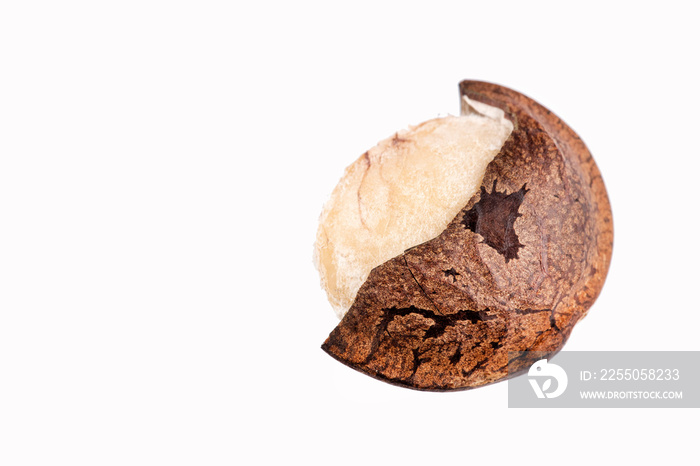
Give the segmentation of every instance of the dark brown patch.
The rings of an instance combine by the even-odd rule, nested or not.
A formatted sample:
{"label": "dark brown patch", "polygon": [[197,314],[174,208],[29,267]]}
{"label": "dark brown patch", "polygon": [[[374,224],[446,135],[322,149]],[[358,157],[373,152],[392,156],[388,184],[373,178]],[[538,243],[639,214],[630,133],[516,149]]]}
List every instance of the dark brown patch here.
{"label": "dark brown patch", "polygon": [[480,200],[469,210],[464,214],[463,223],[466,228],[483,237],[483,242],[505,257],[506,264],[509,260],[518,258],[518,250],[525,246],[520,243],[514,228],[515,221],[522,216],[518,211],[525,195],[529,191],[525,184],[516,192],[508,194],[496,190],[497,180],[494,179],[491,194],[482,186],[480,192]]}
{"label": "dark brown patch", "polygon": [[456,281],[458,276],[460,276],[460,274],[453,268],[448,269],[450,270],[445,270],[443,271],[445,275],[446,278],[451,277],[452,277],[453,281]]}

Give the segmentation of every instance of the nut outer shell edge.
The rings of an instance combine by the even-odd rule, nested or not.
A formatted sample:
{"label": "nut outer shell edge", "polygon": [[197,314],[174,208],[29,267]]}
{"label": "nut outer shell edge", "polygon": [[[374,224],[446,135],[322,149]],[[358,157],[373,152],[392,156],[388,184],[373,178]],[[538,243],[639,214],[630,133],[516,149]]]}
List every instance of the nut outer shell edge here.
{"label": "nut outer shell edge", "polygon": [[527,96],[499,85],[477,81],[461,81],[459,95],[503,109],[515,128],[494,160],[488,166],[480,189],[439,236],[413,248],[373,269],[359,291],[351,308],[321,347],[339,361],[370,376],[402,387],[432,391],[464,390],[503,380],[526,371],[532,361],[524,357],[508,361],[508,352],[534,351],[552,355],[563,347],[574,325],[583,318],[601,291],[610,263],[613,239],[612,213],[603,180],[592,156],[579,136],[556,115]]}

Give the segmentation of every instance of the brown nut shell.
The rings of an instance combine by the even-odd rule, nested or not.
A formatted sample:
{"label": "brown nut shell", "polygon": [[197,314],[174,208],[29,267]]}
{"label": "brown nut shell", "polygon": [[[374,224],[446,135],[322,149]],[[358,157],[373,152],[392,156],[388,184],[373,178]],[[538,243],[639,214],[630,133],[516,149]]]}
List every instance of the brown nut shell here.
{"label": "brown nut shell", "polygon": [[485,82],[461,81],[460,94],[503,110],[515,127],[496,158],[488,165],[480,190],[438,237],[413,248],[373,269],[360,289],[350,310],[321,347],[336,359],[368,375],[390,383],[419,390],[445,391],[473,388],[498,381],[527,370],[526,362],[508,370],[508,351],[535,351],[553,354],[563,347],[574,325],[584,316],[601,291],[610,263],[613,238],[612,214],[603,181],[593,158],[581,139],[559,117],[529,98],[511,89]]}

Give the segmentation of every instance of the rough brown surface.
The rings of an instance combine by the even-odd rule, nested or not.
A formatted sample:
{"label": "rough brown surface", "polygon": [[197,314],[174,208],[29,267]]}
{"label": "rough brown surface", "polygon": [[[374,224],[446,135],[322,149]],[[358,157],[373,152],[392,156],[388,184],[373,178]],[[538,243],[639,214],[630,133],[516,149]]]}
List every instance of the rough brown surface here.
{"label": "rough brown surface", "polygon": [[[375,268],[358,292],[354,304],[321,347],[334,358],[370,376],[405,387],[439,391],[475,388],[516,374],[508,371],[508,351],[531,351],[553,353],[561,349],[575,324],[582,318],[598,296],[607,273],[612,250],[612,218],[603,180],[587,148],[576,134],[554,114],[527,97],[512,90],[489,83],[466,81],[459,84],[461,94],[504,110],[515,128],[496,158],[489,164],[480,189],[439,237],[411,249]],[[529,361],[522,361],[518,368],[526,371]]]}

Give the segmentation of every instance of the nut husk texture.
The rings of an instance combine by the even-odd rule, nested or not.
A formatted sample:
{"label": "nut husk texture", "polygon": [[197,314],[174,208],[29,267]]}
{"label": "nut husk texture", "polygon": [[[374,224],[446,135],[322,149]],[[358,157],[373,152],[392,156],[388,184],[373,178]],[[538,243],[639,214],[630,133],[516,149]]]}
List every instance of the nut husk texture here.
{"label": "nut husk texture", "polygon": [[553,354],[562,348],[576,323],[584,316],[601,291],[611,259],[613,232],[611,211],[603,181],[593,158],[581,139],[558,117],[528,97],[510,89],[486,82],[464,81],[460,84],[460,95],[503,109],[515,127],[496,158],[488,165],[480,190],[438,237],[413,248],[373,269],[360,289],[350,310],[321,347],[340,362],[373,377],[408,388],[437,391],[468,389],[499,381],[525,371],[531,361],[508,361],[509,351],[535,351]]}

